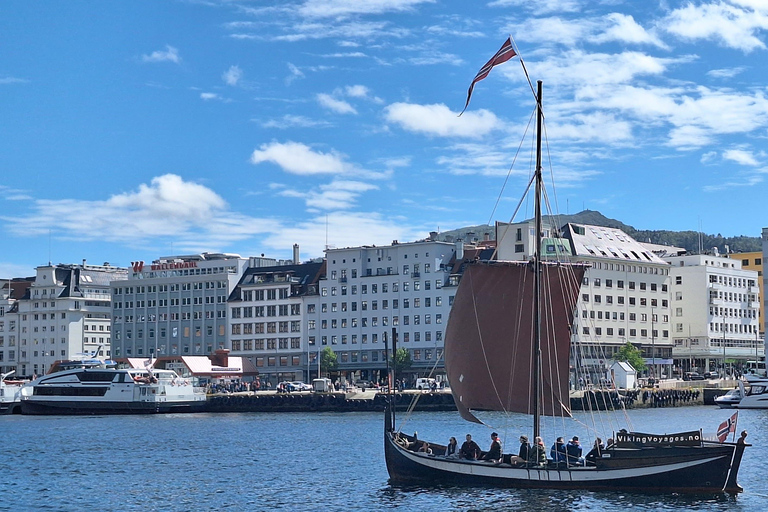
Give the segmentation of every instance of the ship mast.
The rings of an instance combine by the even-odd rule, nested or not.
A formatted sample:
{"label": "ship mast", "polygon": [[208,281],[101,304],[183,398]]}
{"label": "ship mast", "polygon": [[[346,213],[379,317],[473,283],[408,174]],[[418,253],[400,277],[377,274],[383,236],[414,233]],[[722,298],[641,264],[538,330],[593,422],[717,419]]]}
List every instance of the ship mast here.
{"label": "ship mast", "polygon": [[541,261],[542,227],[541,201],[542,191],[542,120],[543,116],[542,109],[542,92],[543,88],[542,81],[537,80],[537,111],[535,185],[535,244],[533,254],[534,278],[534,313],[533,368],[533,385],[532,390],[534,394],[533,413],[534,420],[533,429],[534,443],[536,438],[540,436],[541,396],[541,334]]}

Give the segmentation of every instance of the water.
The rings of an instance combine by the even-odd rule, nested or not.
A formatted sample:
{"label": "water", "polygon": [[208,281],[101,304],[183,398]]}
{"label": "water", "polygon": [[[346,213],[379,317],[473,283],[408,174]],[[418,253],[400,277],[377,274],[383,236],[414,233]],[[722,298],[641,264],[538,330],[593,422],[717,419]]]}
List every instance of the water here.
{"label": "water", "polygon": [[[747,429],[753,447],[748,448],[738,479],[746,491],[738,496],[651,496],[626,493],[448,488],[428,489],[389,486],[383,456],[382,413],[312,414],[292,413],[272,414],[258,413],[133,416],[71,417],[0,416],[0,430],[5,449],[0,477],[0,510],[78,511],[83,510],[124,511],[278,510],[375,511],[393,508],[424,511],[567,510],[693,510],[756,511],[768,507],[765,461],[768,455],[768,411],[740,411],[738,430]],[[634,410],[629,413],[633,428],[639,431],[668,432],[702,428],[711,432],[733,412],[700,406],[669,409]],[[420,438],[444,442],[452,435],[460,439],[471,432],[483,448],[489,444],[489,430],[460,420],[456,413],[415,413],[402,428],[409,434],[418,429]],[[553,440],[547,429],[561,428],[559,435],[579,435],[585,440],[587,416],[581,415],[575,421],[543,424],[548,447]],[[506,440],[505,451],[517,451],[514,442],[529,420],[514,415],[508,428],[496,428]],[[489,416],[500,425],[501,417]]]}

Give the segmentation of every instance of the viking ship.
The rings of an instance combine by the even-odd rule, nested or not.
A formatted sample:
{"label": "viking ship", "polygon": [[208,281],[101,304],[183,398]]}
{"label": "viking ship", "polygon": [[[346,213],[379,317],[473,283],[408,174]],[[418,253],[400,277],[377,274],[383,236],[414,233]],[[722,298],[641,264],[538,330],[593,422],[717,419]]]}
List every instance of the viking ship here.
{"label": "viking ship", "polygon": [[[571,418],[569,375],[571,334],[581,282],[588,269],[587,264],[545,260],[542,256],[542,84],[539,80],[536,93],[536,161],[533,179],[535,219],[535,244],[529,261],[474,261],[466,267],[456,292],[444,339],[445,367],[452,394],[460,415],[467,421],[478,422],[477,411],[497,411],[532,415],[532,440],[540,436],[542,416]],[[738,471],[746,446],[746,431],[735,443],[706,439],[701,430],[659,434],[635,432],[621,429],[612,433],[614,442],[600,450],[590,461],[521,460],[508,454],[492,461],[446,456],[446,446],[403,433],[396,427],[394,401],[390,400],[385,412],[384,444],[386,463],[391,483],[413,485],[494,486],[512,488],[615,490],[642,492],[739,492]],[[398,346],[394,334],[391,341],[393,357]],[[420,451],[426,440],[431,450]]]}

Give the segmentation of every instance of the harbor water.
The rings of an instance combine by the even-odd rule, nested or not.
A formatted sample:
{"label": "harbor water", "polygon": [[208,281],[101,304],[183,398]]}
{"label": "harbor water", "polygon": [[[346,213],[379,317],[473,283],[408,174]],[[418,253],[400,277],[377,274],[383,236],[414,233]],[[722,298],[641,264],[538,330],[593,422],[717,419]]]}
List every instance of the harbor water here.
{"label": "harbor water", "polygon": [[[83,510],[124,511],[276,510],[371,511],[390,509],[429,511],[562,510],[701,510],[754,511],[768,508],[768,475],[764,469],[768,454],[768,411],[743,411],[739,413],[738,430],[747,429],[752,446],[746,452],[738,480],[746,491],[736,496],[647,495],[612,492],[556,491],[448,487],[433,489],[389,485],[383,454],[383,414],[372,412],[348,413],[255,413],[71,417],[1,416],[0,429],[5,447],[0,482],[0,511],[79,511]],[[712,432],[734,412],[705,406],[634,410],[627,413],[634,431],[660,433],[697,429]],[[451,435],[460,440],[470,432],[484,449],[489,443],[489,429],[462,421],[455,412],[422,412],[414,414],[401,425],[404,432],[419,431],[419,438],[445,443]],[[557,435],[579,435],[586,443],[589,427],[604,431],[621,428],[578,412],[575,420],[544,420],[543,429],[548,447]],[[505,452],[516,452],[519,433],[528,432],[530,420],[522,415],[486,417],[506,441]]]}

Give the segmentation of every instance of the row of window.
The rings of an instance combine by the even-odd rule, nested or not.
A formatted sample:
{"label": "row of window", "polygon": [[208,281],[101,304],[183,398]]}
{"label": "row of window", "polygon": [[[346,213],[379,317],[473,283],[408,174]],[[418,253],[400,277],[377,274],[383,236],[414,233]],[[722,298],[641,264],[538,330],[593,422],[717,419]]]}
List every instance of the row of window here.
{"label": "row of window", "polygon": [[[748,318],[753,319],[757,318],[758,309],[748,309],[726,308],[714,306],[716,307],[710,307],[710,316],[716,316],[738,318]],[[677,308],[677,312],[676,316],[682,316],[682,308]]]}
{"label": "row of window", "polygon": [[[589,310],[584,309],[582,312],[582,318],[587,319],[587,318],[594,319],[616,320],[623,321],[625,320],[625,312],[617,312],[605,311],[604,315],[602,311]],[[649,318],[648,313],[641,313],[639,316],[641,322],[647,322]],[[629,313],[628,315],[629,321],[637,321],[638,317],[637,313]],[[669,315],[664,314],[660,316],[663,323],[669,323]],[[659,322],[659,315],[654,313],[651,317],[651,321],[655,322]]]}
{"label": "row of window", "polygon": [[[350,328],[356,328],[359,326],[364,328],[369,326],[369,317],[361,317],[359,323],[357,316],[350,319],[345,318],[337,319],[323,319],[320,323],[321,329],[328,329],[330,324],[331,329],[352,327]],[[414,325],[421,324],[422,315],[402,315],[402,325],[410,325],[412,320]],[[379,323],[379,317],[370,317],[370,327],[377,327]],[[423,314],[424,324],[431,324],[433,318],[431,314]],[[391,320],[392,327],[400,325],[400,316],[393,316]],[[311,319],[307,324],[308,330],[312,330],[316,329],[317,325],[316,321]],[[390,322],[390,317],[385,316],[381,318],[381,325],[387,327]],[[434,319],[436,324],[442,324],[442,314],[435,314]]]}
{"label": "row of window", "polygon": [[[418,308],[422,307],[422,298],[424,308],[432,307],[433,302],[432,297],[415,297],[417,298],[392,299],[391,302],[392,309],[399,309],[401,304],[404,309],[409,309],[412,304],[414,308]],[[358,302],[341,302],[340,306],[336,303],[330,303],[330,311],[335,312],[339,311],[344,312],[348,311],[348,304],[351,311],[358,311]],[[376,300],[370,301],[370,310],[379,310],[379,304],[384,311],[390,308],[390,300],[385,299],[380,301]],[[369,301],[360,301],[359,306],[361,311],[367,311],[369,308]],[[442,307],[442,296],[434,297],[434,307]],[[329,310],[329,303],[321,303],[321,312],[326,314]],[[308,313],[315,313],[315,308],[308,308]],[[449,305],[452,305],[453,300],[453,296],[449,296]]]}
{"label": "row of window", "polygon": [[224,280],[222,281],[188,282],[184,283],[176,283],[155,285],[137,286],[115,287],[112,293],[115,295],[127,295],[149,293],[162,293],[170,291],[185,291],[209,289],[228,289],[228,281]]}
{"label": "row of window", "polygon": [[266,322],[250,323],[239,323],[231,325],[231,334],[236,335],[247,334],[282,333],[286,333],[290,332],[295,333],[301,332],[300,321],[295,321]]}
{"label": "row of window", "polygon": [[[402,283],[396,281],[391,284],[391,293],[400,293],[401,283],[403,292],[416,291],[422,290],[422,281],[403,281]],[[368,294],[370,289],[370,294],[377,294],[381,289],[381,293],[389,293],[390,288],[388,283],[373,283],[372,285],[364,284],[359,287],[360,294]],[[330,287],[330,296],[336,296],[339,290],[342,296],[347,295],[349,290],[351,295],[358,295],[358,285],[342,285],[339,287],[334,286]],[[432,290],[432,282],[426,279],[423,283],[423,290]],[[434,281],[434,287],[440,290],[443,286],[443,281],[439,279]],[[328,296],[329,292],[328,287],[321,287],[321,296]]]}
{"label": "row of window", "polygon": [[[626,298],[626,302],[631,306],[635,305],[639,302],[640,306],[645,306],[658,307],[659,302],[663,308],[668,307],[669,303],[667,299],[661,299],[661,301],[655,298],[649,299],[645,297],[640,297],[638,302],[638,298],[633,296]],[[582,302],[589,303],[591,298],[592,302],[596,304],[603,304],[603,298],[605,298],[605,304],[610,305],[614,304],[614,297],[610,295],[604,296],[597,294],[591,296],[588,294],[582,294]],[[616,296],[616,302],[619,306],[625,304],[625,296]]]}
{"label": "row of window", "polygon": [[[190,338],[191,328],[188,326],[181,327],[182,337],[186,338]],[[203,326],[194,326],[194,337],[202,337]],[[169,330],[165,327],[159,327],[159,338],[166,338]],[[130,328],[125,328],[125,340],[133,339],[133,330]],[[175,338],[179,336],[179,327],[170,328],[171,337]],[[144,339],[144,329],[140,328],[136,330],[136,339]],[[211,324],[206,327],[206,336],[213,336],[214,330]],[[154,328],[148,328],[147,332],[148,338],[153,339],[156,332]],[[114,334],[115,340],[122,340],[122,331],[116,330]],[[218,335],[225,336],[225,326],[219,324]]]}
{"label": "row of window", "polygon": [[[629,328],[629,338],[637,337],[637,329],[633,328]],[[586,335],[590,335],[591,331],[591,328],[587,326],[582,326],[582,334]],[[640,338],[647,338],[649,330],[647,329],[640,329]],[[601,336],[603,329],[600,327],[594,327],[594,336]],[[606,328],[606,336],[614,336],[614,328]],[[669,330],[661,330],[662,338],[665,339],[669,337]],[[618,337],[625,336],[625,328],[618,328]],[[658,338],[659,334],[659,330],[652,329],[652,338]]]}
{"label": "row of window", "polygon": [[[379,338],[378,333],[371,333],[370,338],[368,333],[356,334],[346,335],[348,334],[334,335],[324,335],[320,337],[321,345],[328,345],[330,340],[330,345],[337,345],[340,341],[342,345],[349,343],[357,344],[359,339],[361,344],[366,344],[370,341],[372,343],[379,343]],[[422,342],[422,332],[404,332],[400,333],[400,339],[404,342]],[[431,342],[433,338],[431,331],[424,331],[423,341],[427,342]],[[434,337],[435,341],[443,341],[443,331],[434,331]],[[316,336],[309,336],[308,340],[308,344],[312,346],[316,345]]]}
{"label": "row of window", "polygon": [[[638,289],[644,291],[648,289],[651,291],[658,291],[658,283],[651,283],[641,282],[637,283],[634,281],[627,281],[627,288],[631,290]],[[614,284],[614,280],[610,279],[594,278],[592,282],[594,287],[598,287],[613,288]],[[624,290],[625,284],[624,280],[616,280],[616,288]],[[661,284],[661,292],[667,292],[668,288],[667,284]],[[589,285],[589,277],[585,276],[583,279],[583,285]]]}
{"label": "row of window", "polygon": [[[751,279],[713,274],[709,276],[709,282],[714,284],[718,284],[726,286],[736,287],[740,288],[755,287],[755,280]],[[680,284],[680,282],[676,282],[676,284]]]}
{"label": "row of window", "polygon": [[232,351],[237,352],[242,351],[265,350],[274,350],[301,349],[300,338],[296,337],[291,338],[276,338],[254,339],[232,340]]}
{"label": "row of window", "polygon": [[723,323],[719,322],[713,322],[709,324],[709,331],[712,332],[740,333],[743,334],[754,334],[758,332],[757,326],[753,326],[752,324],[742,325],[744,324]]}

